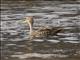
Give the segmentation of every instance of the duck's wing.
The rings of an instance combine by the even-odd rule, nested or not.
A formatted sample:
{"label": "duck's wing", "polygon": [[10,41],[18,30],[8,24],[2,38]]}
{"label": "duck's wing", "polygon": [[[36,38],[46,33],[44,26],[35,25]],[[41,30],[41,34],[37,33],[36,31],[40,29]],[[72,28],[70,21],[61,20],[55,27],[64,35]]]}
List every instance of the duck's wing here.
{"label": "duck's wing", "polygon": [[52,31],[50,32],[54,31],[58,31],[56,32],[63,31],[63,28],[61,27],[48,27],[50,28],[46,27],[41,27],[43,28],[39,28],[38,31]]}
{"label": "duck's wing", "polygon": [[59,27],[53,27],[51,28],[42,28],[35,31],[33,31],[32,36],[37,37],[47,37],[55,35],[58,35],[56,34],[60,32],[64,30],[63,29]]}
{"label": "duck's wing", "polygon": [[63,32],[63,28],[61,27],[56,27],[48,28],[44,27],[46,28],[42,28],[37,31],[41,32],[45,32],[45,33],[50,35],[54,35],[60,32]]}
{"label": "duck's wing", "polygon": [[51,28],[46,27],[42,26],[44,27],[40,27],[38,30],[38,31],[42,31],[51,30]]}
{"label": "duck's wing", "polygon": [[58,33],[63,32],[65,30],[61,27],[53,27],[51,31],[52,33],[50,34],[54,35]]}
{"label": "duck's wing", "polygon": [[50,29],[51,30],[52,29],[44,28],[40,28],[40,29],[33,31],[32,34],[33,37],[46,37],[50,35],[51,33]]}

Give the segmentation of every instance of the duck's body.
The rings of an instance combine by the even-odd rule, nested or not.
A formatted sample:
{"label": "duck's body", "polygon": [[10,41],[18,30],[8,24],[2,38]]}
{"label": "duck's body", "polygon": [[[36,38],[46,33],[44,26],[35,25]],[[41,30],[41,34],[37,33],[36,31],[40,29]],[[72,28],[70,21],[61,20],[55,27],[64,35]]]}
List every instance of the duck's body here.
{"label": "duck's body", "polygon": [[45,28],[33,31],[32,30],[31,37],[36,38],[41,38],[46,37],[47,38],[51,36],[58,35],[56,34],[62,31],[62,29],[61,28],[57,28],[56,27],[49,29],[50,28]]}
{"label": "duck's body", "polygon": [[33,38],[38,38],[49,37],[57,34],[57,33],[62,31],[63,29],[59,27],[55,27],[49,28],[44,27],[40,29],[36,30],[33,30],[33,17],[26,17],[26,21],[25,19],[24,23],[28,23],[30,28],[30,37]]}

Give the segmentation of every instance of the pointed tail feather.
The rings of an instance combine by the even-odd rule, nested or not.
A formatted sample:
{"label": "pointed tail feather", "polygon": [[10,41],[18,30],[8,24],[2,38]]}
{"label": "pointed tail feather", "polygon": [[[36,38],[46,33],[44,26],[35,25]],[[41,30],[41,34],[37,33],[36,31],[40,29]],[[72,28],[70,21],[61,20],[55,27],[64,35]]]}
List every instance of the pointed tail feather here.
{"label": "pointed tail feather", "polygon": [[61,28],[51,31],[53,32],[52,35],[55,35],[60,32],[63,32],[63,29]]}

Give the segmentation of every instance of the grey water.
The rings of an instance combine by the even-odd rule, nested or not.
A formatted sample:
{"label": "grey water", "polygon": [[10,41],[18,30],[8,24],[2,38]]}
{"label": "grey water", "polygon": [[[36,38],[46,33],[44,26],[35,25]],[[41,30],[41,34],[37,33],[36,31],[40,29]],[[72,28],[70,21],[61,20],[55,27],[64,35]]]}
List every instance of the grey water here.
{"label": "grey water", "polygon": [[[1,48],[0,46],[1,58],[3,60],[80,60],[80,2],[79,0],[73,1],[63,0],[65,1],[34,1],[18,0],[1,0],[1,22],[0,26],[1,30],[0,29],[1,35],[0,33],[1,39]],[[27,16],[34,16],[34,28],[38,29],[39,28],[45,26],[62,27],[63,27],[64,31],[60,33],[59,32],[57,36],[53,36],[53,38],[44,40],[45,39],[33,39],[30,43],[29,34],[29,28],[28,24],[24,24],[19,21],[21,21]]]}

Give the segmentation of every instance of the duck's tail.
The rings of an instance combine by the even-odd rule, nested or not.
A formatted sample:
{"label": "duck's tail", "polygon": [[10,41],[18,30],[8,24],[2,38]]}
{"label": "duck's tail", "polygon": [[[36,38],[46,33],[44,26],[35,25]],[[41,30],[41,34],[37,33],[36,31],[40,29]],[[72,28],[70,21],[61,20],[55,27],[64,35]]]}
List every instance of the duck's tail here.
{"label": "duck's tail", "polygon": [[57,33],[63,32],[64,29],[62,28],[57,28],[52,30],[52,35],[57,35]]}

